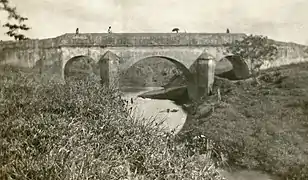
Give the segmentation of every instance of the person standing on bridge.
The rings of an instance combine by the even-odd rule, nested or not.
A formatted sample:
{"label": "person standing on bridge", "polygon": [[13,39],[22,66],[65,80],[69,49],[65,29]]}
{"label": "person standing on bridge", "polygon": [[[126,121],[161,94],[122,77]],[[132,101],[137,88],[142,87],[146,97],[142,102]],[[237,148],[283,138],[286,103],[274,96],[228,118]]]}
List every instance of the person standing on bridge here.
{"label": "person standing on bridge", "polygon": [[111,28],[111,26],[109,26],[108,31],[108,33],[112,33]]}

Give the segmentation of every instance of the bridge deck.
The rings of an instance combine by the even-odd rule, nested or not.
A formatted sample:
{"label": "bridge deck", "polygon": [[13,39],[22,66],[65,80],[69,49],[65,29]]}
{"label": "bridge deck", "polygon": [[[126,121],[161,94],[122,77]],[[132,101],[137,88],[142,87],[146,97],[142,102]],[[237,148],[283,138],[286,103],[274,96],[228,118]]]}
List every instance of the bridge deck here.
{"label": "bridge deck", "polygon": [[[82,33],[77,35],[74,33],[67,33],[60,36],[54,38],[42,39],[34,39],[22,41],[4,41],[0,42],[0,50],[6,48],[18,48],[22,49],[37,48],[46,48],[69,47],[137,47],[166,46],[221,46],[227,43],[233,42],[236,40],[240,40],[247,35],[243,33],[110,33],[112,34],[104,33]],[[290,43],[275,41],[276,45],[281,46],[297,46],[306,47],[295,43]]]}
{"label": "bridge deck", "polygon": [[123,47],[132,46],[220,46],[226,43],[230,43],[236,40],[242,39],[246,34],[241,34],[213,33],[110,33],[112,34],[104,33],[88,33],[80,34],[76,35],[75,33],[68,33],[54,38],[42,39],[34,39],[16,42],[12,41],[5,41],[0,43],[0,46],[7,48],[16,48],[20,47],[27,48],[33,48],[37,47],[48,48],[64,46],[89,46],[118,47],[125,46]]}

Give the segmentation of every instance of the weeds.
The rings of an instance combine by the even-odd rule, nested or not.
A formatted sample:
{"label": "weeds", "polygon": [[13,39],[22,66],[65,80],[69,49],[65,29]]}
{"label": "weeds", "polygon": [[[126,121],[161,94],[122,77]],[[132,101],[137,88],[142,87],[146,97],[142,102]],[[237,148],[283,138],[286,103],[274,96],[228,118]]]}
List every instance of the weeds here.
{"label": "weeds", "polygon": [[159,126],[153,127],[140,120],[132,120],[130,114],[127,110],[127,103],[121,98],[116,90],[109,89],[92,81],[82,81],[60,84],[50,81],[45,84],[37,81],[31,74],[15,72],[8,74],[2,75],[0,81],[1,85],[0,114],[0,148],[0,179],[40,179],[44,180],[83,179],[219,179],[211,156],[202,157],[197,153],[189,153],[193,148],[186,145],[179,146],[174,140],[173,135],[163,132]]}

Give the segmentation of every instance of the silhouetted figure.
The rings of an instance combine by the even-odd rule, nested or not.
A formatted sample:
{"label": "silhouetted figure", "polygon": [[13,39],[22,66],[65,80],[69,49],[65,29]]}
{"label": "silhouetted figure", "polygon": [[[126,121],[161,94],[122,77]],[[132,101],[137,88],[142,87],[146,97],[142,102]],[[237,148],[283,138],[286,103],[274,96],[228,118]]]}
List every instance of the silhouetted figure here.
{"label": "silhouetted figure", "polygon": [[174,28],[173,27],[172,32],[174,32],[178,33],[179,32],[179,28]]}
{"label": "silhouetted figure", "polygon": [[77,28],[76,31],[76,35],[79,34],[79,28]]}
{"label": "silhouetted figure", "polygon": [[133,104],[133,98],[131,98],[131,104]]}
{"label": "silhouetted figure", "polygon": [[230,31],[227,27],[226,33],[230,33]]}
{"label": "silhouetted figure", "polygon": [[108,33],[112,33],[111,28],[111,26],[109,26],[108,31]]}

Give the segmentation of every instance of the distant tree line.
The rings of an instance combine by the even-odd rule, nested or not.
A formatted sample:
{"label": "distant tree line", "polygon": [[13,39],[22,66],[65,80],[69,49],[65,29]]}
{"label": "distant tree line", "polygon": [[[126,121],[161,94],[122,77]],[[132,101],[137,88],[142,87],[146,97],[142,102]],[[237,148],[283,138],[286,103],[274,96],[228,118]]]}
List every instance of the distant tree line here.
{"label": "distant tree line", "polygon": [[[27,31],[31,28],[24,23],[29,18],[24,17],[17,13],[16,7],[13,7],[10,5],[8,0],[0,0],[0,11],[4,11],[8,13],[8,15],[7,20],[9,21],[2,25],[3,27],[8,28],[8,32],[7,30],[6,34],[7,35],[14,38],[16,40],[21,40],[30,39],[23,34],[18,31]],[[14,20],[18,22],[16,23],[10,23],[11,20]]]}

